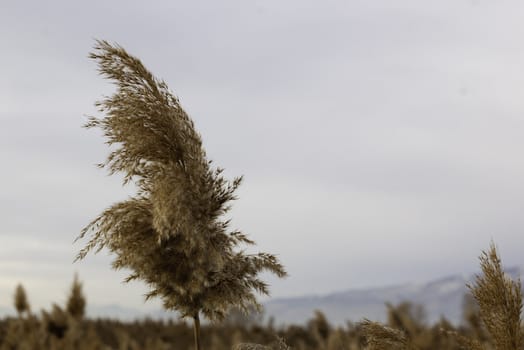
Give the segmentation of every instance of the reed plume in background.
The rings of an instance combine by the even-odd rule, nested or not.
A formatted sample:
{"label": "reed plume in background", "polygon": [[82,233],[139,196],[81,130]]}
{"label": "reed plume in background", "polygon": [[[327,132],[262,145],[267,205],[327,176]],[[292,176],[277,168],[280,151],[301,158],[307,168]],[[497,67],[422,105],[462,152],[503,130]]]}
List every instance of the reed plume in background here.
{"label": "reed plume in background", "polygon": [[132,272],[126,281],[137,279],[146,282],[151,289],[146,298],[160,297],[166,309],[176,310],[184,317],[193,317],[196,349],[200,349],[200,313],[211,320],[221,320],[231,306],[246,310],[251,305],[258,305],[255,293],[269,294],[268,285],[257,276],[261,271],[267,270],[282,278],[287,274],[275,256],[267,253],[247,254],[237,248],[243,244],[255,244],[245,234],[229,229],[229,221],[223,218],[236,198],[234,194],[241,182],[241,177],[230,181],[222,176],[223,170],[214,166],[207,156],[193,122],[164,82],[154,77],[138,59],[128,54],[122,47],[98,40],[95,49],[90,55],[98,64],[100,74],[115,83],[118,91],[95,104],[104,115],[100,118],[91,117],[85,127],[101,129],[112,151],[101,166],[107,168],[111,174],[120,173],[124,175],[124,183],[133,182],[138,190],[134,197],[111,206],[84,228],[78,238],[91,237],[76,259],[83,259],[89,251],[106,248],[116,256],[112,264],[114,269],[129,268]]}
{"label": "reed plume in background", "polygon": [[25,290],[22,284],[18,284],[15,290],[14,297],[14,305],[17,312],[20,318],[24,313],[29,314],[30,312],[30,304],[29,304]]}
{"label": "reed plume in background", "polygon": [[[478,305],[481,324],[476,327],[477,338],[471,338],[453,330],[442,328],[440,332],[455,340],[460,349],[475,350],[521,350],[524,346],[524,332],[521,318],[522,304],[521,280],[513,281],[504,272],[501,260],[493,242],[488,251],[483,251],[480,257],[480,263],[482,274],[478,275],[474,284],[468,286],[473,298]],[[400,349],[404,350],[422,348],[413,333],[409,331],[409,327],[400,327],[396,329],[390,328],[383,325],[366,320],[361,323],[363,333],[367,341],[368,349]],[[485,329],[488,337],[483,335]]]}
{"label": "reed plume in background", "polygon": [[79,280],[77,274],[75,274],[66,305],[66,310],[73,318],[77,320],[81,320],[85,315],[86,299],[82,289],[82,284]]}
{"label": "reed plume in background", "polygon": [[367,339],[367,349],[372,350],[403,350],[414,349],[403,331],[382,325],[379,323],[370,321],[366,319],[361,323],[363,336]]}
{"label": "reed plume in background", "polygon": [[524,342],[522,327],[521,313],[522,309],[522,297],[521,284],[520,280],[516,281],[511,280],[504,272],[499,255],[493,242],[488,251],[483,251],[480,257],[480,265],[482,270],[482,274],[476,277],[475,285],[468,285],[468,286],[474,298],[477,302],[479,306],[481,319],[492,338],[494,346],[496,350],[513,350],[522,349]]}

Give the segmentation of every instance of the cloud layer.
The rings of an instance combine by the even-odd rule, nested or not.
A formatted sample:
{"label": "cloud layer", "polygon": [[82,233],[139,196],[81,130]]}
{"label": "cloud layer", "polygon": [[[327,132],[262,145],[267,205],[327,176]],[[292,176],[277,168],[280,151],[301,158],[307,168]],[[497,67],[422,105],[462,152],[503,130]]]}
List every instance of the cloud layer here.
{"label": "cloud layer", "polygon": [[65,295],[74,271],[78,270],[93,303],[140,305],[144,286],[123,287],[120,282],[124,274],[111,271],[108,257],[91,257],[72,266],[79,244],[71,245],[81,228],[107,206],[133,192],[94,167],[107,153],[101,135],[81,128],[87,114],[97,113],[92,103],[112,88],[96,74],[96,66],[86,58],[95,37],[120,43],[170,85],[195,121],[211,157],[232,176],[245,174],[245,181],[232,215],[235,225],[251,235],[263,250],[278,253],[291,275],[285,281],[271,280],[274,295],[285,296],[415,280],[428,280],[436,276],[475,271],[477,254],[493,240],[497,243],[507,264],[521,265],[522,220],[524,163],[522,159],[524,122],[522,100],[524,85],[523,5],[517,1],[500,2],[453,0],[433,2],[407,1],[250,1],[159,1],[146,7],[140,2],[100,1],[78,4],[58,0],[44,3],[6,1],[0,14],[0,40],[3,46],[0,61],[0,158],[2,162],[0,297],[8,305],[15,282],[23,281],[36,305],[43,307]]}

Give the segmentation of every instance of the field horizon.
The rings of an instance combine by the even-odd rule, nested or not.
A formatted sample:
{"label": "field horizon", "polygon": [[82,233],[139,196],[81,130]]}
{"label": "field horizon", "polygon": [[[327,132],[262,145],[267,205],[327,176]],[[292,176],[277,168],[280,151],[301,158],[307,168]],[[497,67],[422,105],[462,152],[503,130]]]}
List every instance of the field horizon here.
{"label": "field horizon", "polygon": [[[281,326],[306,323],[313,316],[316,310],[323,312],[331,323],[336,326],[343,326],[347,321],[358,322],[364,318],[384,323],[387,317],[386,303],[397,304],[407,302],[423,307],[425,312],[425,321],[429,324],[436,323],[442,316],[456,326],[462,323],[462,306],[464,295],[468,292],[466,284],[473,282],[478,272],[468,274],[454,274],[434,277],[424,281],[418,280],[365,287],[349,288],[342,290],[334,290],[330,293],[314,294],[307,293],[297,296],[266,298],[263,303],[263,313],[259,315],[261,322],[267,322],[270,318],[274,319],[275,324]],[[87,295],[86,317],[94,319],[99,318],[110,319],[128,322],[147,319],[162,320],[180,320],[176,313],[167,311],[148,302],[136,307],[114,303],[90,303]],[[524,283],[524,265],[507,267],[505,271],[508,276],[515,280],[519,278]],[[0,304],[0,318],[16,316],[16,310],[12,304]],[[50,304],[34,311],[38,312],[50,308]],[[30,302],[31,290],[27,290]]]}

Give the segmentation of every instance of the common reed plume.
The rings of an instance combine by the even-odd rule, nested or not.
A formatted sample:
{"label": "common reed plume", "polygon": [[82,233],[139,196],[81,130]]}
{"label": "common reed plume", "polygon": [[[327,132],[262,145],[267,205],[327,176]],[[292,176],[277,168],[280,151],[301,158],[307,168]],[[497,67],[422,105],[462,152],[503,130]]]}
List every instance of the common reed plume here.
{"label": "common reed plume", "polygon": [[283,339],[279,337],[278,336],[276,340],[275,341],[268,345],[264,345],[253,343],[240,343],[233,346],[233,350],[291,350],[291,346],[290,348]]}
{"label": "common reed plume", "polygon": [[22,284],[18,284],[15,290],[14,297],[14,305],[17,312],[20,318],[24,313],[29,314],[30,312],[30,304],[29,304],[25,290]]}
{"label": "common reed plume", "polygon": [[365,319],[364,321],[360,323],[362,334],[366,340],[368,350],[408,350],[414,349],[411,345],[408,338],[406,336],[403,331],[385,326],[379,323]]}
{"label": "common reed plume", "polygon": [[77,274],[75,274],[73,282],[70,291],[67,302],[66,307],[67,312],[76,320],[80,320],[85,316],[86,299],[84,294],[82,290],[82,284],[79,280]]}
{"label": "common reed plume", "polygon": [[460,348],[460,349],[471,350],[486,350],[480,341],[476,339],[472,339],[461,334],[456,331],[452,330],[447,330],[441,329],[441,333],[446,336],[454,339],[457,343]]}
{"label": "common reed plume", "polygon": [[505,275],[495,244],[491,243],[490,248],[487,252],[484,250],[479,258],[482,274],[477,276],[474,285],[467,285],[479,306],[480,312],[480,316],[492,339],[496,350],[513,350],[522,349],[524,342],[522,327],[521,313],[522,309],[522,297],[521,284],[520,280],[514,281]]}
{"label": "common reed plume", "polygon": [[[442,329],[441,333],[454,339],[461,349],[478,350],[494,349],[499,350],[521,350],[524,345],[524,340],[521,317],[522,301],[521,282],[512,280],[505,274],[495,245],[492,243],[488,252],[483,251],[480,257],[480,263],[482,274],[477,276],[474,285],[467,285],[474,299],[478,304],[482,325],[487,329],[488,337],[486,338],[483,331],[476,330],[478,339],[470,338],[452,329]],[[368,349],[412,349],[411,340],[412,335],[407,334],[402,331],[384,326],[380,324],[365,320],[361,325],[363,334],[367,341]]]}
{"label": "common reed plume", "polygon": [[97,251],[106,248],[116,256],[112,264],[115,269],[127,268],[133,271],[125,281],[137,279],[145,282],[151,288],[145,299],[160,297],[166,309],[178,311],[183,317],[190,317],[194,319],[195,347],[200,350],[200,313],[211,320],[221,320],[231,306],[246,310],[251,305],[258,305],[255,293],[269,294],[268,285],[257,276],[261,271],[266,270],[282,277],[287,274],[275,256],[267,253],[247,254],[238,247],[255,243],[244,234],[229,228],[229,221],[224,218],[241,182],[241,177],[230,181],[223,177],[221,168],[214,167],[206,155],[201,138],[195,129],[193,122],[164,82],[154,77],[138,59],[128,54],[122,47],[98,40],[94,51],[90,55],[98,64],[100,74],[116,84],[117,92],[96,103],[104,117],[91,117],[85,127],[101,129],[112,151],[101,166],[107,168],[110,174],[121,173],[124,177],[124,184],[134,182],[138,190],[135,196],[111,206],[84,228],[78,238],[90,235],[90,239],[76,259],[83,259],[89,251]]}

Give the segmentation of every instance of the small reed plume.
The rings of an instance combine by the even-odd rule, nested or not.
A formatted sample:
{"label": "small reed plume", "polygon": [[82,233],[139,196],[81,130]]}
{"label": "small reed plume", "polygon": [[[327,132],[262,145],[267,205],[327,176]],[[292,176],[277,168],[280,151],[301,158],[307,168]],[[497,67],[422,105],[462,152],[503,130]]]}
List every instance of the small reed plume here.
{"label": "small reed plume", "polygon": [[372,350],[409,350],[413,349],[405,334],[401,330],[395,329],[382,325],[382,324],[365,319],[360,325],[362,330],[362,334],[366,340],[367,345],[367,349]]}
{"label": "small reed plume", "polygon": [[481,319],[491,336],[496,350],[518,350],[522,349],[523,344],[523,334],[521,326],[522,294],[520,280],[514,281],[505,275],[498,253],[493,242],[487,252],[483,251],[480,257],[480,265],[482,270],[482,274],[476,277],[475,285],[467,285],[479,306]]}

